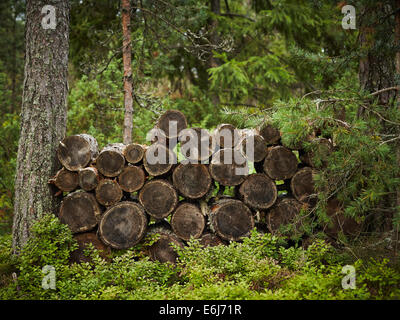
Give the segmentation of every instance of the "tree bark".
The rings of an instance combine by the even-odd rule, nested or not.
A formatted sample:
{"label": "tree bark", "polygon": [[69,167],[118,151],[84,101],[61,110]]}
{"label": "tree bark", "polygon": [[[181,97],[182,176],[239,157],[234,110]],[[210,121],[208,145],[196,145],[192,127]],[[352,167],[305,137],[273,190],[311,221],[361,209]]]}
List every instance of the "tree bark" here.
{"label": "tree bark", "polygon": [[124,108],[125,106],[124,122],[123,143],[126,145],[132,143],[133,116],[133,96],[132,92],[133,90],[132,77],[131,54],[131,32],[130,27],[131,13],[130,0],[122,0],[121,4],[122,8],[122,20],[123,42],[123,61],[124,75],[123,79],[124,95]]}
{"label": "tree bark", "polygon": [[47,180],[60,168],[56,157],[56,152],[59,141],[64,137],[66,128],[66,107],[68,88],[67,76],[68,71],[69,31],[69,1],[61,0],[53,3],[56,13],[56,29],[43,29],[41,22],[43,15],[40,10],[49,2],[42,0],[27,0],[26,5],[25,43],[26,49],[20,136],[17,161],[13,226],[13,249],[16,254],[29,238],[30,230],[33,223],[44,214],[55,213],[59,204],[59,200],[53,196],[53,192]]}
{"label": "tree bark", "polygon": [[[396,0],[396,6],[397,12],[395,18],[396,23],[395,28],[395,43],[397,48],[396,55],[396,74],[397,79],[400,79],[400,0]],[[397,140],[396,151],[396,155],[398,167],[400,167],[400,140]],[[399,209],[400,207],[400,186],[398,186],[396,192],[396,204]],[[397,106],[400,113],[400,95],[398,92],[397,94]],[[396,231],[397,235],[397,240],[398,238],[399,228],[398,226]],[[397,132],[400,137],[400,128],[397,128]],[[397,252],[397,246],[396,248],[396,254]]]}
{"label": "tree bark", "polygon": [[[388,52],[387,42],[392,41],[390,37],[393,35],[393,26],[390,18],[383,19],[379,16],[387,15],[394,9],[390,6],[384,5],[381,1],[377,1],[374,6],[370,5],[366,6],[362,9],[360,17],[359,38],[358,36],[360,50],[359,71],[360,89],[371,93],[386,88],[394,86],[394,73],[395,69],[394,56],[390,57],[391,52]],[[395,91],[386,91],[379,95],[379,103],[385,105],[394,97]],[[362,105],[359,108],[357,115],[359,117],[363,116],[365,110]]]}
{"label": "tree bark", "polygon": [[[208,22],[210,33],[210,41],[212,45],[216,46],[220,42],[220,38],[217,31],[218,25],[218,20],[214,17],[220,15],[221,11],[220,4],[220,0],[210,0],[210,9],[213,15],[213,16],[209,18],[209,22]],[[213,52],[210,52],[209,58],[207,62],[209,68],[218,67],[220,63],[216,57],[215,59]],[[211,92],[211,100],[215,107],[219,106],[220,102],[219,96],[217,92]]]}

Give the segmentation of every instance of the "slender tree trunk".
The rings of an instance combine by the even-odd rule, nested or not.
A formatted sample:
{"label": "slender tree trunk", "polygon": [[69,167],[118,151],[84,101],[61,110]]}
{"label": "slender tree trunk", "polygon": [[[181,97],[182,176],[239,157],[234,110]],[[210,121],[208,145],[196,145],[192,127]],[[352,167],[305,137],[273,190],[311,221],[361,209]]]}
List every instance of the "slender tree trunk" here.
{"label": "slender tree trunk", "polygon": [[[396,64],[396,79],[400,79],[400,0],[396,0],[396,8],[397,10],[395,18],[395,42],[397,50],[396,51],[396,56],[395,60]],[[400,166],[400,140],[397,140],[397,146],[396,150],[397,162],[399,168]],[[399,209],[400,207],[400,185],[397,189],[396,204]],[[397,106],[400,113],[400,95],[398,92],[397,99]],[[399,227],[397,227],[396,234],[397,239],[398,241],[398,237]],[[400,135],[400,130],[398,127],[397,133]],[[396,244],[396,248],[395,253],[397,254],[397,240]],[[395,84],[399,85],[398,83]]]}
{"label": "slender tree trunk", "polygon": [[[59,141],[64,137],[66,128],[66,102],[68,90],[67,74],[68,70],[69,30],[69,0],[54,1],[46,0],[27,0],[26,8],[25,44],[26,48],[21,120],[21,127],[16,170],[14,215],[13,226],[13,250],[17,254],[28,240],[32,224],[43,215],[55,212],[59,203],[53,195],[53,191],[48,183],[49,178],[55,174],[59,166],[56,156],[56,152]],[[42,8],[46,5],[52,5],[55,9],[55,29],[49,28],[43,28],[42,20],[47,14],[41,14]]]}
{"label": "slender tree trunk", "polygon": [[[390,37],[393,33],[393,27],[390,22],[390,18],[384,19],[380,17],[390,14],[392,7],[384,6],[382,2],[377,1],[373,7],[369,6],[364,7],[361,13],[359,37],[360,54],[359,67],[359,80],[361,89],[368,92],[375,92],[382,89],[394,86],[394,71],[395,69],[394,60],[391,56],[392,52],[389,52],[386,44],[391,41]],[[389,103],[390,99],[394,97],[396,91],[387,91],[379,95],[379,103],[384,104]],[[356,116],[361,117],[364,113],[364,109],[361,105]]]}
{"label": "slender tree trunk", "polygon": [[[211,31],[210,39],[211,43],[215,45],[218,44],[219,40],[219,36],[217,30],[218,25],[218,21],[216,19],[212,18],[209,23]],[[212,13],[216,15],[219,15],[221,11],[220,4],[220,0],[210,0],[210,8]],[[211,51],[210,56],[210,57],[208,61],[208,68],[212,68],[220,66],[219,65],[218,61],[214,56],[212,52]],[[218,94],[216,92],[212,93],[211,99],[214,105],[217,106],[219,105],[220,101]]]}
{"label": "slender tree trunk", "polygon": [[123,59],[124,77],[123,81],[124,93],[124,103],[125,111],[124,122],[123,143],[126,145],[132,143],[133,116],[133,109],[132,86],[132,79],[131,56],[131,34],[130,25],[131,13],[130,0],[122,0],[122,18],[123,40]]}

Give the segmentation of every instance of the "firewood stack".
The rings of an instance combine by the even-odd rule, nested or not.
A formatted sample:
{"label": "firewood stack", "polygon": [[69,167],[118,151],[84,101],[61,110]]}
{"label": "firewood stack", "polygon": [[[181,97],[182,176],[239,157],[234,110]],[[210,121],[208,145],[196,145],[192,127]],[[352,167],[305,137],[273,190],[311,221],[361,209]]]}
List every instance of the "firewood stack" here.
{"label": "firewood stack", "polygon": [[[119,143],[109,144],[100,151],[95,138],[87,134],[80,134],[66,137],[60,142],[57,157],[63,166],[50,181],[59,189],[58,195],[63,197],[58,216],[61,221],[69,226],[79,243],[90,242],[99,248],[127,249],[141,242],[146,234],[157,233],[161,238],[148,249],[149,256],[154,260],[174,262],[177,257],[170,243],[182,246],[191,238],[198,238],[203,246],[224,244],[229,241],[237,241],[248,236],[255,226],[263,226],[266,232],[276,233],[281,225],[294,223],[302,207],[312,206],[315,202],[312,155],[282,145],[279,131],[269,125],[256,129],[238,129],[230,124],[221,124],[212,132],[199,128],[188,129],[185,116],[179,111],[169,110],[160,117],[155,128],[160,133],[152,138],[152,144],[147,146],[134,143],[127,145]],[[197,133],[198,148],[188,148],[193,131]],[[155,156],[164,153],[166,163],[154,163],[149,155]],[[254,152],[249,154],[247,146],[251,136],[254,140]],[[234,188],[234,196],[229,197],[223,194],[226,187]],[[177,129],[170,132],[169,125],[172,121]],[[248,173],[252,162],[256,172]],[[230,157],[232,161],[224,161]]]}

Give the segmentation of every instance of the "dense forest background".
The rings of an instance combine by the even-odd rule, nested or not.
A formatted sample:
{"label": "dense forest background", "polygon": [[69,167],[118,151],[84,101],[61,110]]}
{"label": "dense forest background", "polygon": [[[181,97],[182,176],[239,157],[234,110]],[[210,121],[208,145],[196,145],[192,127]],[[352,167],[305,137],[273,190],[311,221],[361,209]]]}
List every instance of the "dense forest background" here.
{"label": "dense forest background", "polygon": [[[398,1],[359,1],[273,0],[208,0],[133,0],[131,4],[133,111],[133,141],[143,143],[154,122],[165,109],[183,110],[191,127],[200,126],[212,130],[221,122],[229,122],[240,128],[253,127],[269,122],[281,130],[283,142],[289,145],[299,143],[312,133],[334,140],[335,150],[327,159],[318,157],[318,144],[309,141],[305,147],[316,152],[320,171],[316,179],[319,200],[311,215],[306,213],[301,228],[287,230],[297,240],[305,236],[333,241],[323,228],[330,223],[327,208],[331,199],[339,199],[344,215],[363,225],[355,240],[340,232],[333,240],[351,250],[350,241],[359,241],[367,255],[381,242],[386,253],[397,262],[400,220],[400,114],[399,110],[400,48],[400,14]],[[102,147],[109,143],[122,141],[124,112],[121,13],[120,1],[108,0],[71,0],[70,29],[69,82],[67,134],[88,133],[94,136]],[[11,232],[16,161],[20,128],[20,117],[24,70],[25,0],[1,0],[0,8],[0,234],[6,235]],[[344,29],[342,7],[349,4],[356,8],[356,29]]]}

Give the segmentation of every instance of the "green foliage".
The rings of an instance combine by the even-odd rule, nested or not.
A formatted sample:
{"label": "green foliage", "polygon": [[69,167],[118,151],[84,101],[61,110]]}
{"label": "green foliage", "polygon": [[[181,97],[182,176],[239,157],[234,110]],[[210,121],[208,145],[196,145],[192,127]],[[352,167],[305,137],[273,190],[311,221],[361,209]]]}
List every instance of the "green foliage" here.
{"label": "green foliage", "polygon": [[[345,215],[367,224],[374,232],[391,217],[394,231],[400,226],[400,211],[395,204],[400,172],[396,157],[400,116],[396,104],[382,105],[366,93],[360,92],[358,74],[359,61],[365,54],[391,60],[396,49],[391,38],[394,21],[392,13],[385,18],[385,23],[359,20],[376,27],[374,46],[361,52],[358,47],[358,32],[341,28],[343,15],[336,1],[293,0],[243,1],[230,0],[221,5],[221,14],[211,11],[209,3],[193,0],[135,2],[132,12],[132,76],[134,88],[133,140],[145,144],[147,133],[164,109],[178,109],[184,112],[190,126],[212,129],[225,119],[240,128],[257,126],[269,122],[282,131],[282,142],[288,147],[301,146],[315,154],[313,160],[319,172],[315,177],[319,203],[311,211],[303,210],[299,216],[301,222],[281,227],[280,233],[299,245],[306,235],[324,239],[322,229],[328,221],[327,203],[330,198],[340,199]],[[91,263],[71,264],[68,257],[76,245],[67,227],[49,214],[34,227],[31,240],[18,257],[12,255],[10,235],[1,236],[4,231],[9,231],[12,213],[13,189],[19,126],[19,110],[23,73],[23,1],[5,0],[0,5],[0,241],[0,297],[8,299],[376,299],[399,298],[399,271],[384,259],[351,261],[322,240],[314,240],[307,249],[288,245],[287,239],[253,231],[250,237],[227,246],[201,248],[197,240],[189,241],[188,246],[179,250],[179,260],[176,266],[150,261],[145,255],[146,248],[157,239],[155,235],[129,250],[113,251],[112,262],[103,260],[93,247],[87,250]],[[71,4],[70,65],[70,86],[67,134],[88,133],[96,137],[101,147],[109,143],[122,141],[123,107],[120,10],[118,1],[72,0]],[[346,263],[354,263],[357,273],[357,289],[343,291],[341,267]],[[56,271],[56,290],[44,290],[41,285],[44,265],[52,265]],[[317,132],[322,137],[331,139],[336,147],[327,158],[320,150],[317,139],[305,140]],[[358,8],[376,8],[375,0],[359,0],[353,4]],[[220,190],[217,183],[213,194],[233,195],[233,187]],[[374,19],[387,14],[382,10],[370,10]],[[366,107],[364,117],[356,117],[360,106]]]}
{"label": "green foliage", "polygon": [[14,181],[14,176],[16,164],[17,152],[19,133],[19,115],[12,112],[10,113],[6,110],[11,110],[10,105],[12,105],[12,95],[11,90],[8,89],[8,78],[6,74],[2,72],[2,64],[0,59],[0,104],[1,108],[0,115],[0,136],[2,140],[0,144],[0,234],[10,229],[11,217],[13,205]]}
{"label": "green foliage", "polygon": [[[118,142],[122,142],[122,127],[124,112],[123,104],[122,77],[122,60],[114,60],[102,74],[98,74],[94,79],[84,76],[75,83],[69,95],[68,100],[69,105],[67,130],[67,134],[87,133],[96,137],[100,148],[109,143]],[[144,143],[146,140],[146,134],[151,129],[154,115],[152,111],[140,108],[134,110],[133,127],[133,140],[139,143]]]}
{"label": "green foliage", "polygon": [[18,145],[19,129],[19,117],[15,114],[4,114],[0,123],[0,137],[7,137],[7,139],[3,139],[2,143],[0,143],[0,234],[5,231],[8,231],[10,223],[13,205],[14,181],[14,175],[16,164],[16,153]]}
{"label": "green foliage", "polygon": [[[67,226],[60,223],[58,219],[51,215],[45,215],[32,228],[32,237],[18,257],[12,255],[10,237],[0,238],[0,264],[3,275],[0,282],[0,299],[79,299],[83,300],[102,299],[108,300],[145,299],[350,299],[374,299],[399,298],[400,273],[384,259],[366,261],[358,260],[354,262],[356,273],[356,289],[346,290],[341,287],[343,260],[339,258],[334,248],[322,241],[316,241],[306,249],[286,246],[282,239],[253,230],[250,236],[241,242],[231,242],[229,245],[203,248],[196,239],[191,239],[184,248],[174,246],[179,257],[176,265],[151,261],[143,253],[144,247],[152,244],[157,239],[157,235],[149,237],[145,243],[131,249],[115,252],[111,261],[104,260],[93,246],[86,248],[86,254],[91,257],[91,261],[78,264],[69,262],[69,255],[77,247]],[[46,289],[42,288],[42,280],[45,275],[41,270],[46,264],[55,268],[56,289]],[[11,273],[15,271],[17,275],[16,280],[11,280]]]}
{"label": "green foliage", "polygon": [[400,276],[399,272],[389,265],[389,260],[386,258],[381,259],[371,258],[367,263],[359,261],[357,261],[357,265],[360,270],[360,268],[364,269],[360,276],[358,278],[358,282],[361,283],[367,287],[370,293],[378,299],[384,297],[387,299],[399,299],[400,295],[400,289],[399,285],[400,280]]}

